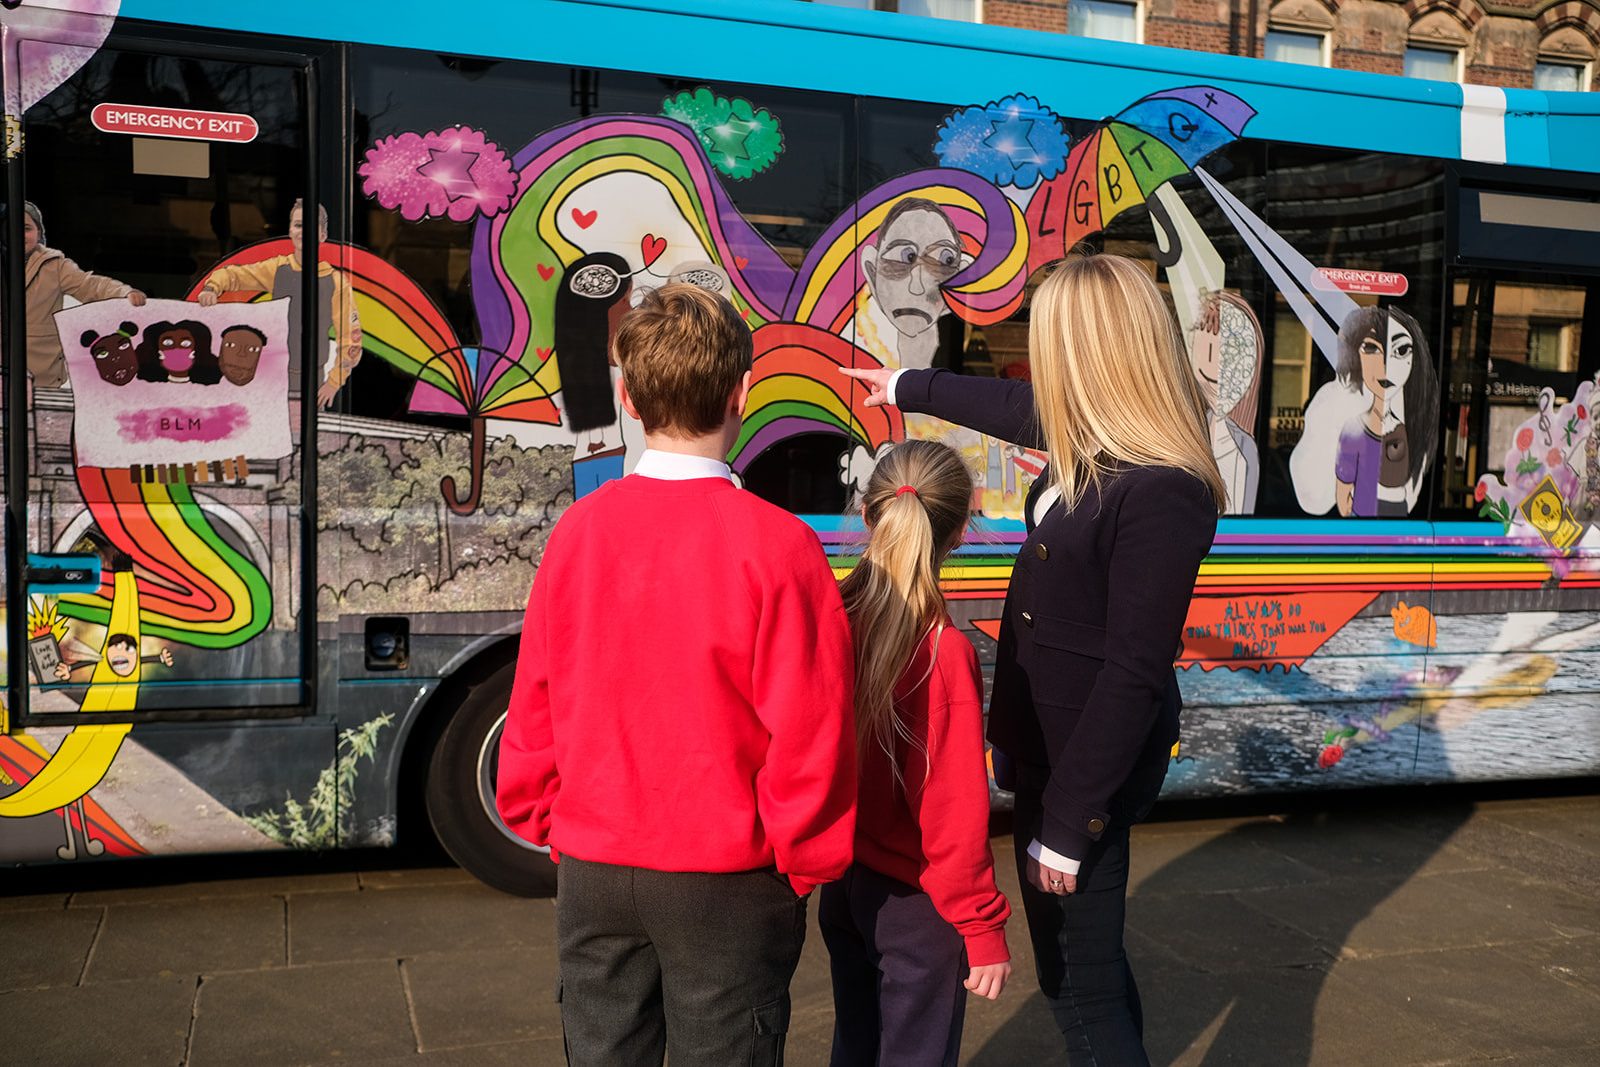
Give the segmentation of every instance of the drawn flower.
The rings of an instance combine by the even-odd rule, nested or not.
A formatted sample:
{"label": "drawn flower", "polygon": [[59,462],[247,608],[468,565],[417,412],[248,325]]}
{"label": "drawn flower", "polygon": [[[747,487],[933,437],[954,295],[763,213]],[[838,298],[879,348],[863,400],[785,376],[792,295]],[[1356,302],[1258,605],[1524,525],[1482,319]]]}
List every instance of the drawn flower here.
{"label": "drawn flower", "polygon": [[479,215],[491,217],[508,209],[516,193],[517,177],[505,153],[478,131],[464,125],[425,134],[406,132],[378,140],[367,152],[358,172],[362,178],[362,191],[388,210],[398,210],[408,222],[430,217],[465,222]]}
{"label": "drawn flower", "polygon": [[1565,462],[1565,458],[1562,452],[1559,448],[1551,448],[1546,456],[1546,464],[1550,467],[1556,467],[1561,465]]}
{"label": "drawn flower", "polygon": [[1321,751],[1318,758],[1318,764],[1321,769],[1330,769],[1343,758],[1345,753],[1344,747],[1339,745],[1327,745]]}
{"label": "drawn flower", "polygon": [[663,103],[661,115],[690,127],[702,143],[713,166],[721,173],[735,179],[745,179],[770,167],[784,149],[781,122],[766,109],[756,110],[748,100],[718,96],[705,86],[667,98]]}
{"label": "drawn flower", "polygon": [[1484,501],[1487,491],[1487,485],[1481,481],[1475,486],[1474,493],[1475,501],[1480,503]]}
{"label": "drawn flower", "polygon": [[1018,94],[984,105],[968,107],[949,114],[941,124],[934,150],[944,166],[969,171],[1000,186],[1011,185],[1024,189],[1058,175],[1064,168],[1070,140],[1058,116],[1034,97]]}
{"label": "drawn flower", "polygon": [[1534,436],[1533,430],[1528,427],[1524,427],[1519,431],[1515,440],[1516,446],[1519,450],[1526,451],[1532,447]]}
{"label": "drawn flower", "polygon": [[1576,415],[1579,420],[1587,420],[1588,416],[1588,412],[1585,406],[1579,403],[1576,410]]}

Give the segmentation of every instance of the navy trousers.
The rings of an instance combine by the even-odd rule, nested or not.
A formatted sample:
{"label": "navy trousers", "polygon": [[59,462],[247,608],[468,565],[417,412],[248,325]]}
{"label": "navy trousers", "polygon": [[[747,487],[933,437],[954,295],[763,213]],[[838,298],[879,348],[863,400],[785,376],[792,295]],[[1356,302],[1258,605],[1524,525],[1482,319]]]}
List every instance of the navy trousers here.
{"label": "navy trousers", "polygon": [[1022,901],[1033,947],[1039,984],[1066,1042],[1068,1062],[1076,1067],[1148,1067],[1149,1061],[1142,1043],[1142,1009],[1123,943],[1129,848],[1128,822],[1118,821],[1087,854],[1077,877],[1077,891],[1067,897],[1043,893],[1029,884],[1026,876],[1027,848],[1039,830],[1042,812],[1040,793],[1020,791],[1016,794],[1015,847]]}
{"label": "navy trousers", "polygon": [[840,881],[822,886],[818,922],[830,955],[835,1012],[831,1067],[927,1067],[956,1065],[964,1017],[966,965],[964,940],[935,910],[930,898],[923,892],[858,864],[851,867]]}

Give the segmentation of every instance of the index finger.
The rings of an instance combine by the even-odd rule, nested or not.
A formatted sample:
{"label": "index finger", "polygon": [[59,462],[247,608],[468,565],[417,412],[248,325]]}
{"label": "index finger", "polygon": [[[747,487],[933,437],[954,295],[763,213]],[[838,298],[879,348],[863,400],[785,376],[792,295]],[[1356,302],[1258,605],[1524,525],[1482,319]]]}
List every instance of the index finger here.
{"label": "index finger", "polygon": [[843,374],[850,377],[858,379],[866,379],[881,372],[880,370],[868,369],[860,369],[844,367],[838,367],[839,371]]}

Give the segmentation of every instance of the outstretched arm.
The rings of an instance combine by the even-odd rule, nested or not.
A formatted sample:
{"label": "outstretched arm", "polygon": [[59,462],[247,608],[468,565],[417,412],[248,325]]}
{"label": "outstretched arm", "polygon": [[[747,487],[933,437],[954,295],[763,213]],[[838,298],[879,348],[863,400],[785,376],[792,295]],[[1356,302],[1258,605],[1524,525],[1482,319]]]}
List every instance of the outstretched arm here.
{"label": "outstretched arm", "polygon": [[1024,380],[959,375],[946,370],[858,370],[841,368],[843,374],[864,382],[870,391],[864,403],[869,407],[889,404],[905,411],[932,415],[1012,443],[1041,450],[1046,448],[1035,414],[1032,385]]}

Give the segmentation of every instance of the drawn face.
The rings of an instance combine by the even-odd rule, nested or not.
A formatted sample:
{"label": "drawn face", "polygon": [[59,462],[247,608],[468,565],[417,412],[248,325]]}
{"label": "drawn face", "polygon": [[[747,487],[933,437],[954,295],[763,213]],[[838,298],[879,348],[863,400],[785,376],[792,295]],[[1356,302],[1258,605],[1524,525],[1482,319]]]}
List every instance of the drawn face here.
{"label": "drawn face", "polygon": [[139,657],[137,646],[121,641],[114,641],[107,646],[104,660],[114,673],[122,677],[130,676],[138,664]]}
{"label": "drawn face", "polygon": [[1190,348],[1191,365],[1208,407],[1214,410],[1217,406],[1218,388],[1221,372],[1221,339],[1217,333],[1204,330],[1195,330]]}
{"label": "drawn face", "polygon": [[961,251],[951,225],[941,213],[925,209],[913,209],[899,216],[881,237],[874,255],[862,259],[874,296],[882,309],[889,314],[897,331],[906,336],[914,336],[928,330],[947,309],[940,287],[961,270]]}
{"label": "drawn face", "polygon": [[90,347],[96,370],[103,380],[113,385],[122,386],[133,380],[137,372],[138,362],[133,339],[117,332],[98,339]]}
{"label": "drawn face", "polygon": [[1385,316],[1387,327],[1385,336],[1380,337],[1373,332],[1362,338],[1359,348],[1363,385],[1373,395],[1386,396],[1403,387],[1410,375],[1414,357],[1414,341],[1409,331],[1392,316]]}
{"label": "drawn face", "polygon": [[221,346],[219,354],[220,368],[223,375],[229,382],[237,386],[243,386],[252,381],[257,371],[263,344],[258,334],[252,329],[234,327],[224,331],[221,336]]}
{"label": "drawn face", "polygon": [[195,339],[189,330],[180,328],[167,331],[160,336],[158,344],[158,357],[164,369],[172,376],[186,376],[193,365],[195,357]]}
{"label": "drawn face", "polygon": [[24,216],[24,247],[25,255],[30,254],[37,248],[40,242],[40,231],[31,216]]}

